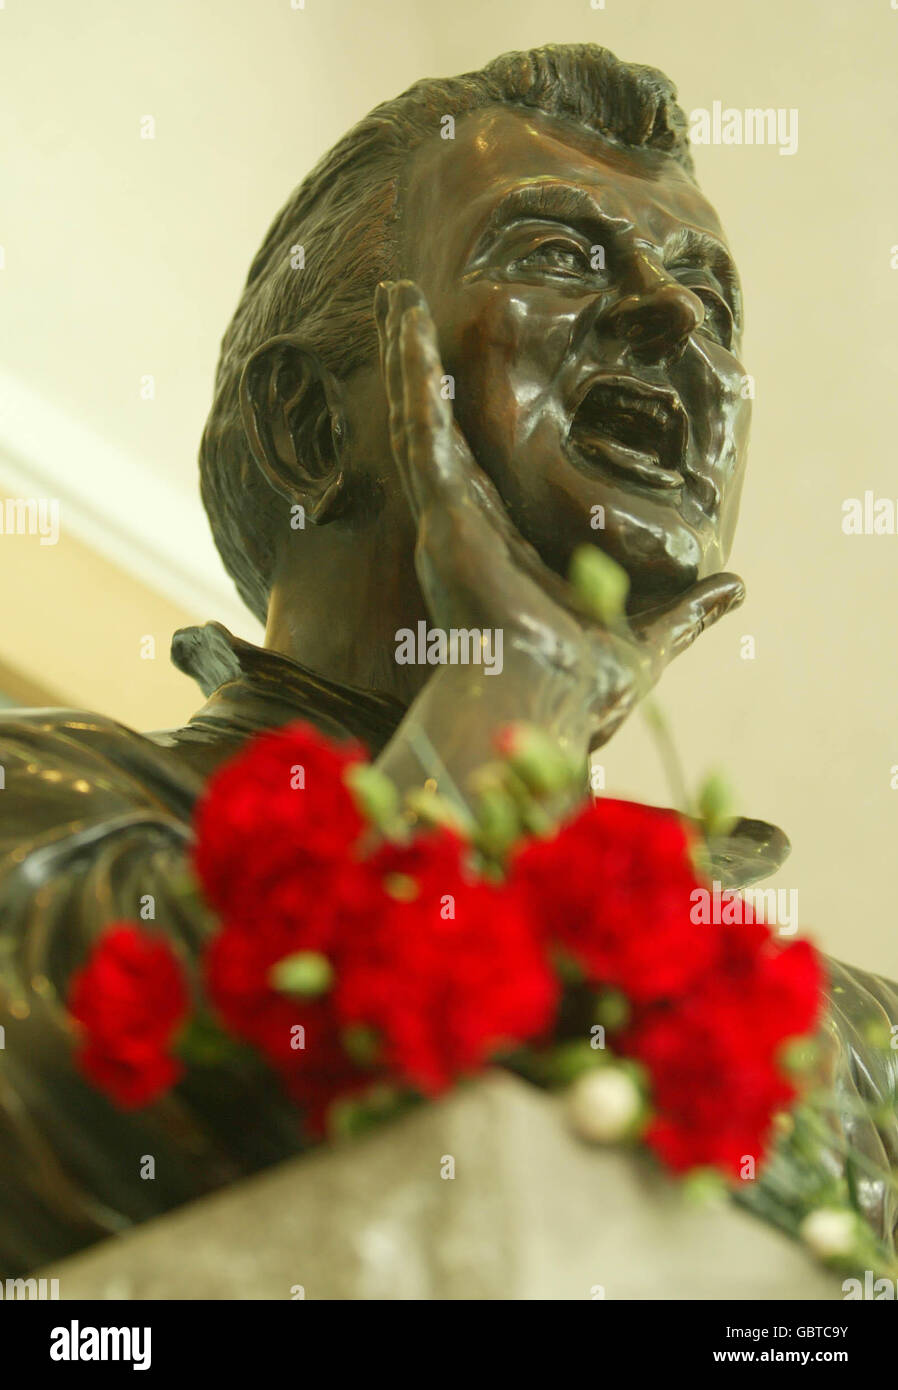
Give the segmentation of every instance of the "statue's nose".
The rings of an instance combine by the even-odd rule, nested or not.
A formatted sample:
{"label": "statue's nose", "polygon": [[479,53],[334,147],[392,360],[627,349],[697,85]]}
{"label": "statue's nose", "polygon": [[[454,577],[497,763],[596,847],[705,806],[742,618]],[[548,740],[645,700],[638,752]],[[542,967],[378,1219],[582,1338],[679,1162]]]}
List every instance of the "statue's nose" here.
{"label": "statue's nose", "polygon": [[700,298],[685,286],[673,280],[663,279],[638,292],[628,294],[606,309],[596,326],[598,331],[626,342],[635,358],[643,362],[660,363],[676,360],[682,353],[690,336],[700,327],[704,319],[704,306]]}

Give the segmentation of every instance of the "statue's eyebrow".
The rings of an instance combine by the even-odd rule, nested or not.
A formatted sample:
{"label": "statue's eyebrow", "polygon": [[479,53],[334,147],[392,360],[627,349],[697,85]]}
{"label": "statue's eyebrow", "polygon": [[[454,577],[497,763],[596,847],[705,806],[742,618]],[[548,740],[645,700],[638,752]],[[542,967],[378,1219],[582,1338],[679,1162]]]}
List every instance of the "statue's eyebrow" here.
{"label": "statue's eyebrow", "polygon": [[473,255],[478,255],[486,245],[507,227],[517,221],[528,219],[540,219],[564,222],[593,240],[621,231],[626,224],[603,213],[594,200],[585,190],[553,180],[536,180],[512,189],[493,208],[477,239]]}
{"label": "statue's eyebrow", "polygon": [[[475,260],[504,229],[518,221],[529,219],[560,221],[581,232],[592,242],[602,244],[604,239],[628,230],[630,223],[602,212],[591,195],[581,188],[554,180],[543,179],[530,181],[511,190],[494,206],[480,232],[470,259]],[[739,278],[732,258],[724,243],[710,233],[681,223],[666,240],[663,249],[665,263],[669,266],[685,261],[708,267],[716,278],[728,302],[738,329],[742,327],[742,296]]]}

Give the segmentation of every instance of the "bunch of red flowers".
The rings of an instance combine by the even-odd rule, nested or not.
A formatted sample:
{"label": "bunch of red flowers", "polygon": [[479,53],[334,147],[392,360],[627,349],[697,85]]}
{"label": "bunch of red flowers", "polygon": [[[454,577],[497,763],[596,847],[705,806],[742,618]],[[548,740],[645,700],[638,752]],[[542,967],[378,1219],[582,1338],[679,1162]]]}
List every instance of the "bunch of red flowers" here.
{"label": "bunch of red flowers", "polygon": [[[575,814],[549,838],[528,838],[513,848],[500,881],[476,872],[470,843],[443,827],[392,840],[376,835],[349,784],[362,750],[334,743],[298,724],[258,738],[212,779],[197,811],[195,868],[219,922],[203,957],[201,993],[226,1031],[260,1052],[283,1079],[314,1132],[322,1128],[335,1101],[387,1083],[401,1092],[433,1096],[511,1052],[551,1050],[565,990],[613,991],[628,1002],[628,1016],[613,1034],[613,1052],[640,1064],[651,1118],[644,1138],[660,1158],[675,1171],[712,1164],[732,1174],[747,1155],[763,1156],[775,1114],[794,1094],[779,1055],[784,1041],[809,1032],[818,1018],[822,980],[816,955],[804,941],[780,948],[763,925],[710,927],[691,920],[697,878],[683,822],[669,811],[605,799]],[[84,1029],[83,1067],[120,1104],[143,1104],[177,1080],[170,1048],[189,1006],[183,969],[163,939],[120,926],[103,937],[73,984],[71,1010]]]}
{"label": "bunch of red flowers", "polygon": [[629,802],[601,800],[584,810],[549,839],[529,842],[516,858],[515,878],[525,884],[548,940],[566,949],[591,985],[618,990],[630,1004],[628,1019],[613,1035],[614,1051],[642,1064],[647,1077],[651,1119],[643,1137],[659,1157],[676,1172],[710,1165],[735,1175],[749,1156],[759,1163],[767,1149],[774,1117],[796,1094],[781,1057],[783,1043],[812,1031],[821,1012],[823,979],[819,958],[810,943],[800,940],[782,948],[765,924],[717,925],[693,921],[692,907],[702,886],[693,865],[683,820],[670,812]]}

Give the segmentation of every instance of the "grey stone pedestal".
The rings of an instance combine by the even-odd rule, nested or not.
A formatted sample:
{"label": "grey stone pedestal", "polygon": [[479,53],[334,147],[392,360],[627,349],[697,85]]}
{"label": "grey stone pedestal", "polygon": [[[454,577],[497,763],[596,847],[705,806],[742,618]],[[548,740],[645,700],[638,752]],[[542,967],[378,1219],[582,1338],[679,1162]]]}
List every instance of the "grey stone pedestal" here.
{"label": "grey stone pedestal", "polygon": [[840,1281],[814,1264],[801,1248],[733,1205],[697,1206],[630,1153],[586,1147],[569,1133],[556,1100],[509,1076],[495,1072],[437,1105],[421,1109],[367,1138],[300,1158],[95,1247],[40,1274],[60,1279],[60,1298],[195,1299],[485,1300],[574,1299],[840,1299]]}

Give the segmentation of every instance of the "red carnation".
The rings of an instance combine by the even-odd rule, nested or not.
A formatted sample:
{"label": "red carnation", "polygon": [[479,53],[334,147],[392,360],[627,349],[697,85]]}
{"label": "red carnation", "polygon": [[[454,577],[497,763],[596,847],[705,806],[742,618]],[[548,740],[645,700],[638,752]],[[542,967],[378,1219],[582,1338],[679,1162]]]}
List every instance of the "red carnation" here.
{"label": "red carnation", "polygon": [[407,847],[385,846],[368,865],[373,887],[369,918],[352,937],[339,958],[334,1001],[343,1024],[365,1024],[380,1040],[382,1062],[394,1076],[428,1094],[438,1094],[460,1076],[481,1069],[499,1046],[518,1044],[545,1032],[553,1018],[559,992],[521,894],[515,887],[494,885],[473,879],[463,869],[463,843],[443,830],[417,840]]}
{"label": "red carnation", "polygon": [[514,859],[512,875],[524,888],[551,941],[561,946],[576,960],[592,983],[618,988],[636,1002],[677,996],[710,965],[717,948],[716,933],[691,921],[692,893],[700,886],[690,860],[688,842],[682,820],[672,812],[625,801],[603,799],[583,809],[551,838],[529,841]]}
{"label": "red carnation", "polygon": [[747,1156],[759,1165],[769,1146],[774,1113],[794,1099],[795,1091],[783,1071],[777,1054],[787,1040],[810,1032],[821,1013],[823,977],[819,959],[810,944],[800,941],[781,949],[765,925],[756,923],[720,929],[720,955],[712,970],[685,1000],[638,1009],[624,1034],[615,1038],[616,1049],[641,1062],[650,1074],[654,1117],[645,1139],[669,1167],[676,1171],[713,1164],[737,1176]]}
{"label": "red carnation", "polygon": [[817,1025],[822,1009],[825,980],[821,958],[809,942],[800,939],[784,947],[775,940],[767,925],[756,922],[722,928],[720,957],[714,972],[715,990],[751,1018],[757,1047],[777,1048],[786,1040],[809,1033]]}
{"label": "red carnation", "polygon": [[251,918],[266,929],[288,928],[300,921],[311,931],[325,930],[341,899],[354,896],[352,850],[365,824],[343,777],[348,767],[364,755],[358,744],[335,744],[307,724],[295,724],[257,737],[210,779],[196,812],[195,866],[209,899],[228,920]]}
{"label": "red carnation", "polygon": [[82,1072],[91,1082],[124,1109],[135,1109],[148,1105],[169,1090],[180,1079],[184,1068],[176,1059],[154,1046],[128,1044],[111,1050],[102,1044],[87,1043],[76,1053],[76,1061]]}
{"label": "red carnation", "polygon": [[653,1119],[645,1135],[646,1142],[670,1168],[679,1173],[695,1167],[715,1166],[736,1177],[747,1156],[759,1165],[768,1149],[774,1113],[792,1099],[795,1093],[764,1046],[759,1047],[751,1016],[732,1006],[732,1000],[692,998],[679,1006],[648,1009],[615,1045],[625,1054],[643,1063],[650,1077]]}
{"label": "red carnation", "polygon": [[189,995],[182,967],[167,941],[126,922],[112,925],[96,942],[85,966],[73,976],[69,993],[69,1012],[81,1024],[85,1037],[76,1059],[85,1074],[120,1105],[128,1108],[146,1104],[174,1084],[183,1069],[167,1052],[173,1035],[189,1009]]}

